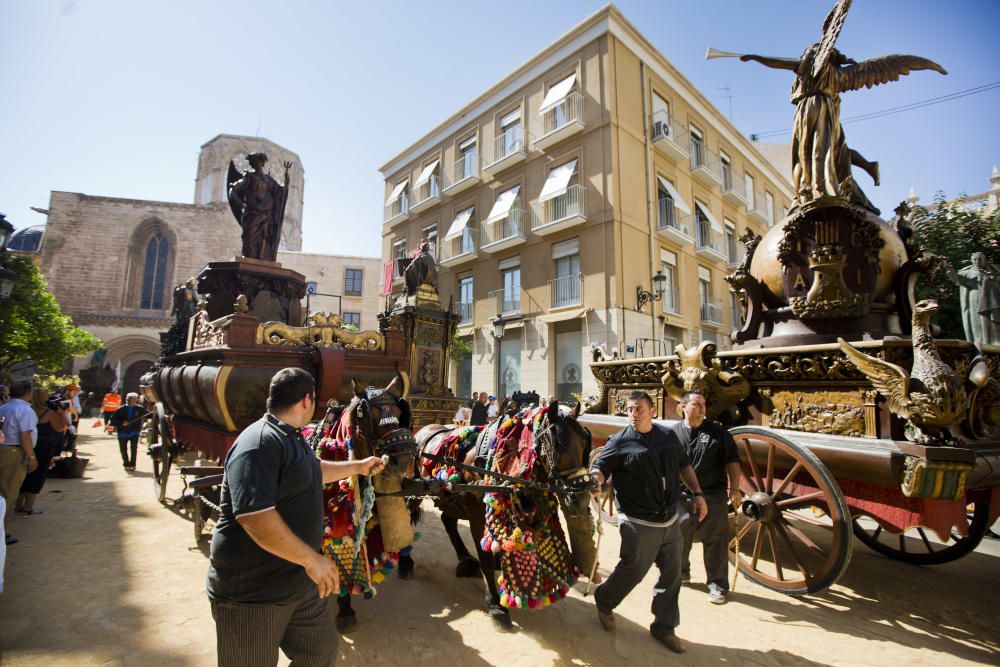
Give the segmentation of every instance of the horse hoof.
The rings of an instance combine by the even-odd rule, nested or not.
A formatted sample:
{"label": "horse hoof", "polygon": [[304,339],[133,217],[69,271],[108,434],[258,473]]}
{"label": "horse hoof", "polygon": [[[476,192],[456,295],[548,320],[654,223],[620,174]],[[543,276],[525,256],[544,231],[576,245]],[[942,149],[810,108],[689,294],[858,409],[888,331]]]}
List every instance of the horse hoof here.
{"label": "horse hoof", "polygon": [[508,630],[514,629],[508,610],[498,606],[491,606],[488,610],[489,616],[499,629]]}
{"label": "horse hoof", "polygon": [[335,624],[337,629],[340,634],[348,634],[357,630],[359,626],[356,615],[352,613],[352,614],[344,616],[337,616],[335,619]]}
{"label": "horse hoof", "polygon": [[404,580],[412,580],[415,576],[415,563],[411,557],[407,556],[404,556],[399,558],[398,567],[398,576]]}
{"label": "horse hoof", "polygon": [[461,560],[456,567],[455,576],[459,578],[471,578],[481,576],[480,564],[478,560],[470,556]]}

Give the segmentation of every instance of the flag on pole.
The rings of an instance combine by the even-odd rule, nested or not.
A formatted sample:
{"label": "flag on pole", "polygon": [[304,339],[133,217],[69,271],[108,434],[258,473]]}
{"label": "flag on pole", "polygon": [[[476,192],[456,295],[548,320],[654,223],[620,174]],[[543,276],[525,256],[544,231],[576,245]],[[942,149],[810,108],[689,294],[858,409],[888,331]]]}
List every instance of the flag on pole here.
{"label": "flag on pole", "polygon": [[113,389],[121,390],[122,372],[122,367],[121,360],[119,359],[116,366],[115,374],[115,378],[114,382],[112,386]]}

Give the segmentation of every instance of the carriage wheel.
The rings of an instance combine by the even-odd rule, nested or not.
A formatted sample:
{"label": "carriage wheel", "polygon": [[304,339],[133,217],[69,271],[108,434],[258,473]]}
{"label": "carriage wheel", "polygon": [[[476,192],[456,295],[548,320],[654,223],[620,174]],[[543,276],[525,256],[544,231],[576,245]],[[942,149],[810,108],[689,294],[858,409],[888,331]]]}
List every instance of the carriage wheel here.
{"label": "carriage wheel", "polygon": [[834,478],[817,456],[807,449],[766,429],[753,427],[739,427],[731,431],[739,449],[744,473],[743,489],[747,495],[736,518],[731,512],[730,519],[737,519],[737,531],[729,546],[729,555],[745,576],[767,588],[788,594],[801,595],[819,592],[834,584],[847,568],[852,554],[851,519],[847,503]]}
{"label": "carriage wheel", "polygon": [[971,513],[967,515],[968,525],[968,537],[963,537],[952,531],[947,542],[941,542],[922,528],[915,528],[919,540],[906,538],[905,534],[886,531],[876,523],[874,527],[867,527],[859,522],[859,517],[855,517],[852,525],[854,534],[869,548],[890,558],[917,565],[933,565],[947,563],[962,557],[973,551],[980,543],[988,528],[990,504],[986,502],[975,502]]}
{"label": "carriage wheel", "polygon": [[174,443],[172,439],[169,423],[158,403],[157,410],[159,444],[151,448],[151,452],[153,472],[152,478],[156,497],[160,503],[164,503],[171,462],[173,457]]}

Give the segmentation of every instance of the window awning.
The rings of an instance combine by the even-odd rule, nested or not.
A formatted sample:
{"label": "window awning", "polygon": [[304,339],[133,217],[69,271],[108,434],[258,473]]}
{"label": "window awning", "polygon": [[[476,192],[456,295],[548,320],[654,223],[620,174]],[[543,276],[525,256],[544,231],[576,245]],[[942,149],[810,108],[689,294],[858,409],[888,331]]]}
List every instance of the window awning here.
{"label": "window awning", "polygon": [[552,170],[549,174],[547,179],[539,196],[539,201],[545,201],[565,194],[569,186],[569,182],[576,170],[577,160],[573,160],[565,164]]}
{"label": "window awning", "polygon": [[720,223],[713,217],[707,207],[699,203],[695,204],[705,217],[710,223],[712,230],[718,233],[724,233],[724,229]]}
{"label": "window awning", "polygon": [[565,257],[579,254],[579,237],[557,243],[552,246],[552,259],[555,260]]}
{"label": "window awning", "polygon": [[471,217],[475,207],[471,207],[458,213],[451,224],[446,235],[445,234],[444,240],[448,240],[461,235],[464,231]]}
{"label": "window awning", "polygon": [[386,202],[386,206],[390,205],[398,199],[407,186],[409,181],[407,178],[399,183],[395,186]]}
{"label": "window awning", "polygon": [[665,189],[673,200],[676,208],[689,215],[691,214],[691,210],[689,206],[679,194],[675,187],[668,181],[660,176],[656,176],[662,188]]}
{"label": "window awning", "polygon": [[539,316],[535,318],[536,324],[548,324],[586,317],[586,314],[593,309],[590,307],[583,307],[579,308]]}
{"label": "window awning", "polygon": [[503,219],[507,217],[519,193],[520,184],[500,194],[497,198],[485,222],[491,223]]}
{"label": "window awning", "polygon": [[423,169],[415,183],[415,187],[420,187],[429,180],[437,167],[439,163],[439,160],[434,160]]}
{"label": "window awning", "polygon": [[569,94],[575,82],[576,72],[555,84],[550,88],[543,101],[539,109],[539,113],[543,113],[562,102]]}

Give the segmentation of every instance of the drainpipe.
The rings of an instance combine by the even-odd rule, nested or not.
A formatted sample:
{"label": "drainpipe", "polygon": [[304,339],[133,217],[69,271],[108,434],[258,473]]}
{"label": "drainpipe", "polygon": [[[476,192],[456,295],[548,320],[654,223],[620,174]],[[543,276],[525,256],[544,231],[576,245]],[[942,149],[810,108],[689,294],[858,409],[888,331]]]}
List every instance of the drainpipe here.
{"label": "drainpipe", "polygon": [[[649,237],[648,249],[649,253],[649,267],[648,275],[652,277],[655,273],[651,270],[655,267],[655,232],[653,226],[653,202],[650,187],[651,165],[650,156],[651,150],[648,139],[647,107],[645,77],[645,62],[640,59],[640,77],[642,108],[642,129],[644,142],[645,184],[647,199],[647,214]],[[655,301],[650,301],[651,315],[651,329],[654,346],[654,354],[658,348],[656,330],[656,324]],[[650,284],[651,292],[655,286]]]}

